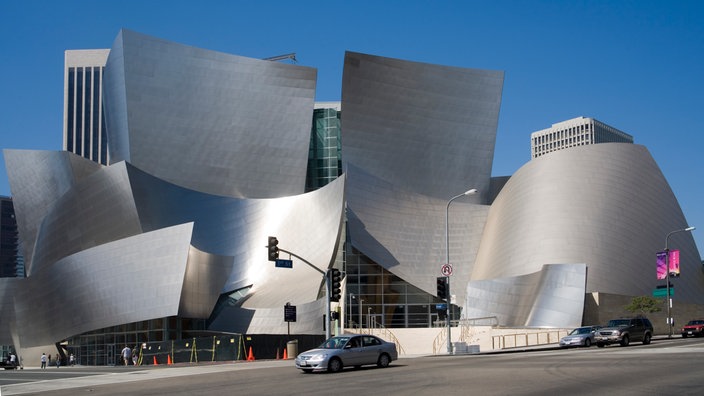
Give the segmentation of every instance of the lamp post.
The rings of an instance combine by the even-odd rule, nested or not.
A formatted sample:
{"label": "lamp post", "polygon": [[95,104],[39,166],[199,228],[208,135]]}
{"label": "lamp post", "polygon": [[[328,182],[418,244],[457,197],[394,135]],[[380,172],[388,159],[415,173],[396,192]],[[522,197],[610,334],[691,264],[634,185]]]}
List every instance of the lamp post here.
{"label": "lamp post", "polygon": [[[447,351],[450,356],[453,353],[452,349],[451,334],[451,298],[450,277],[449,274],[446,278],[446,285],[447,294],[446,298],[447,308],[446,322],[447,328]],[[463,193],[453,197],[448,201],[446,209],[446,264],[450,265],[449,238],[449,209],[450,205],[454,200],[464,196],[476,194],[478,189],[471,189]]]}
{"label": "lamp post", "polygon": [[671,315],[671,311],[672,301],[670,293],[670,279],[669,256],[669,250],[668,245],[669,239],[673,234],[681,232],[689,232],[695,229],[695,227],[689,227],[677,230],[669,232],[666,237],[665,248],[665,256],[666,278],[666,290],[667,296],[666,300],[667,308],[668,338],[672,338],[672,329],[673,321]]}

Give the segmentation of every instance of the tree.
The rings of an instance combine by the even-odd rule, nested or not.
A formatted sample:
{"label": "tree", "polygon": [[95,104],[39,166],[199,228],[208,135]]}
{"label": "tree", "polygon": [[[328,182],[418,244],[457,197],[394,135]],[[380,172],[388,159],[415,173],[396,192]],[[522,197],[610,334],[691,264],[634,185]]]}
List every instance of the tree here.
{"label": "tree", "polygon": [[624,307],[628,312],[644,314],[661,311],[661,302],[658,300],[650,296],[637,296],[632,299],[629,305]]}

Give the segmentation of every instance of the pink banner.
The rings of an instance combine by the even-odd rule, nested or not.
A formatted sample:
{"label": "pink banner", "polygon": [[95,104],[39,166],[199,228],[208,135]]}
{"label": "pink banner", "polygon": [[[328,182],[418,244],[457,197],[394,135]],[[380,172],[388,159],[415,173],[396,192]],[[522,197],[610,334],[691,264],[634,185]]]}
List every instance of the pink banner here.
{"label": "pink banner", "polygon": [[669,260],[670,276],[679,276],[680,274],[680,251],[678,250],[670,250],[669,253]]}
{"label": "pink banner", "polygon": [[[679,250],[670,250],[669,253],[668,262],[670,270],[670,276],[680,276],[680,269]],[[657,261],[657,279],[660,280],[666,279],[667,275],[666,268],[665,251],[656,253]]]}
{"label": "pink banner", "polygon": [[665,252],[658,252],[657,254],[656,252],[657,262],[657,279],[660,280],[666,279],[667,273],[666,274]]}

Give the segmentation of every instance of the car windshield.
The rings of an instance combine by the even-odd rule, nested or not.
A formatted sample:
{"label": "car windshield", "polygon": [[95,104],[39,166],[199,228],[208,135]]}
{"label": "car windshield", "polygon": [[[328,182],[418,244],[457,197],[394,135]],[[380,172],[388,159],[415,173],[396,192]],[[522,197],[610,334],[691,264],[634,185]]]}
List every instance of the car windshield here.
{"label": "car windshield", "polygon": [[587,334],[591,333],[591,327],[583,327],[581,328],[577,328],[573,330],[568,334],[570,335],[574,335]]}
{"label": "car windshield", "polygon": [[319,348],[324,349],[342,349],[346,343],[347,343],[350,338],[351,337],[334,337],[329,339],[319,346]]}
{"label": "car windshield", "polygon": [[630,324],[630,320],[628,319],[617,319],[615,320],[610,320],[607,325],[609,327],[614,327],[629,326]]}
{"label": "car windshield", "polygon": [[704,324],[704,320],[693,320],[689,322],[688,325],[700,325]]}

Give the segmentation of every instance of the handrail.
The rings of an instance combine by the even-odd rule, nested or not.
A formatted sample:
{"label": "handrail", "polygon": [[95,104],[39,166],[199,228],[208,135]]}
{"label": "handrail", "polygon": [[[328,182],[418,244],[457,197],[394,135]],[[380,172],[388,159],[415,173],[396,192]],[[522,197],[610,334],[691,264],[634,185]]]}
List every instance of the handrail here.
{"label": "handrail", "polygon": [[[492,336],[492,349],[500,349],[535,346],[557,343],[562,336],[567,335],[568,331],[566,330],[547,330],[545,331],[506,334]],[[507,344],[507,340],[512,340],[513,341]],[[530,341],[534,338],[534,342]],[[541,341],[545,339],[545,343]]]}
{"label": "handrail", "polygon": [[[498,316],[486,316],[488,317],[467,318],[461,319],[457,321],[453,321],[456,325],[460,327],[460,331],[459,342],[468,342],[476,333],[474,327],[478,321],[483,321],[488,320],[491,322],[490,326],[495,327],[499,325]],[[446,344],[447,330],[443,327],[440,332],[433,341],[433,354],[437,354],[440,347]]]}
{"label": "handrail", "polygon": [[[383,334],[383,338],[388,340],[389,339],[396,344],[397,348],[397,351],[399,355],[405,354],[405,351],[398,338],[388,329],[382,326],[383,327],[378,327],[373,330],[381,330]],[[370,331],[370,335],[371,333],[371,329],[369,329]]]}
{"label": "handrail", "polygon": [[399,340],[392,331],[380,324],[376,323],[377,327],[371,328],[364,328],[360,326],[349,328],[354,328],[357,333],[362,334],[369,334],[371,335],[373,331],[381,333],[383,339],[389,340],[395,343],[397,347],[397,351],[399,355],[405,354],[405,350],[401,344]]}

